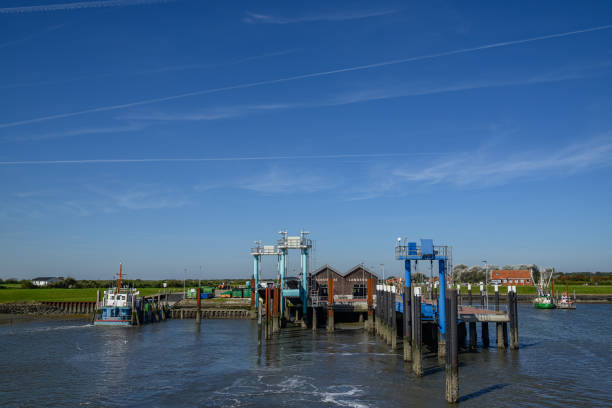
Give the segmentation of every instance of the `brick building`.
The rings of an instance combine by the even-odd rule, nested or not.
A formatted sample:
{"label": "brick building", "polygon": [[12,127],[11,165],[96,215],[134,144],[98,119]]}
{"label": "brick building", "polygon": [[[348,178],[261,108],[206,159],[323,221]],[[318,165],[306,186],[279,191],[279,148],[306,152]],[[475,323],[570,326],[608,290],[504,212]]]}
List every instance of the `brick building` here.
{"label": "brick building", "polygon": [[491,283],[506,286],[520,286],[531,285],[533,284],[529,270],[492,270],[491,273]]}

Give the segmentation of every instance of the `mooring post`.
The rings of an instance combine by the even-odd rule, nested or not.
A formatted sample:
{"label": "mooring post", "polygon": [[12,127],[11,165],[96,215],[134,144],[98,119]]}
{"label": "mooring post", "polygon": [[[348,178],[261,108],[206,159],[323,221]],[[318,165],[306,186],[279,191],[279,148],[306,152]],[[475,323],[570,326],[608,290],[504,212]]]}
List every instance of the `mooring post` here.
{"label": "mooring post", "polygon": [[269,339],[270,335],[270,300],[271,296],[270,289],[271,288],[267,287],[265,289],[265,326],[264,330],[265,334],[265,340]]}
{"label": "mooring post", "polygon": [[468,325],[469,329],[469,350],[473,352],[476,348],[477,342],[477,333],[476,322],[474,321],[470,321]]}
{"label": "mooring post", "polygon": [[368,277],[367,284],[367,307],[368,307],[366,327],[368,333],[372,333],[373,327],[373,279]]}
{"label": "mooring post", "polygon": [[468,283],[468,302],[469,306],[473,306],[472,288],[471,283]]}
{"label": "mooring post", "polygon": [[413,371],[416,376],[423,376],[422,355],[422,333],[421,310],[421,301],[420,294],[415,293],[414,300],[414,315],[412,332],[413,336],[412,341],[413,358],[412,359],[413,367]]}
{"label": "mooring post", "polygon": [[386,342],[390,347],[392,343],[392,309],[392,295],[391,291],[392,287],[391,285],[387,285],[386,290],[386,314],[387,318],[386,329]]}
{"label": "mooring post", "polygon": [[[496,334],[497,348],[500,349],[505,349],[504,338],[504,332],[503,334],[504,327],[502,322],[497,322],[496,325]],[[495,285],[495,311],[499,311],[499,301],[500,303],[499,289],[498,285]]]}
{"label": "mooring post", "polygon": [[458,380],[458,341],[457,318],[457,292],[450,289],[448,296],[447,307],[448,307],[446,323],[446,364],[445,368],[446,374],[446,401],[450,403],[456,403],[458,400],[459,387]]}
{"label": "mooring post", "polygon": [[335,323],[334,320],[334,287],[333,278],[328,278],[328,307],[327,330],[329,332],[334,332]]}
{"label": "mooring post", "polygon": [[508,308],[510,323],[510,349],[514,350],[518,349],[518,341],[517,343],[518,337],[516,331],[516,292],[512,291],[508,293]]}
{"label": "mooring post", "polygon": [[387,341],[387,324],[388,320],[387,315],[387,285],[383,284],[380,292],[381,298],[381,305],[380,312],[381,310],[380,318],[381,316],[380,329],[380,335],[385,342]]}
{"label": "mooring post", "polygon": [[[488,348],[489,346],[489,339],[488,322],[481,322],[481,335],[483,344],[483,348]],[[481,284],[481,308],[484,309],[486,304],[485,300],[485,296],[487,296],[487,294],[485,290],[483,290],[483,286]]]}
{"label": "mooring post", "polygon": [[408,285],[404,286],[403,301],[403,352],[404,361],[411,361],[412,356],[411,337],[412,336],[411,327],[412,322],[411,321],[411,301],[412,295],[411,286]]}
{"label": "mooring post", "polygon": [[392,329],[391,334],[391,347],[394,351],[397,347],[397,321],[396,298],[396,290],[395,286],[390,287],[392,290],[390,294],[391,298],[391,325]]}
{"label": "mooring post", "polygon": [[273,294],[273,308],[272,327],[272,331],[277,333],[280,329],[279,319],[280,317],[279,309],[280,305],[280,288],[275,286]]}
{"label": "mooring post", "polygon": [[197,300],[196,301],[196,309],[197,307],[196,314],[196,323],[199,324],[200,324],[201,320],[201,289],[199,286],[196,291]]}
{"label": "mooring post", "polygon": [[250,298],[251,304],[250,306],[252,311],[255,307],[255,290],[256,292],[255,284],[255,280],[253,277],[250,282],[251,282],[250,286],[251,286]]}
{"label": "mooring post", "polygon": [[513,287],[514,297],[514,305],[515,311],[514,309],[515,329],[515,341],[516,349],[520,348],[519,347],[519,334],[518,313],[518,296],[516,288],[516,286]]}
{"label": "mooring post", "polygon": [[258,327],[258,346],[260,346],[262,341],[262,327],[263,323],[262,308],[262,303],[258,301],[257,305],[257,309],[258,321],[257,319]]}
{"label": "mooring post", "polygon": [[461,289],[461,285],[459,284],[456,285],[458,296],[458,304],[460,307],[463,303],[462,302]]}
{"label": "mooring post", "polygon": [[376,288],[376,297],[375,302],[376,308],[374,312],[375,319],[374,324],[374,334],[377,335],[379,334],[379,330],[380,310],[380,305],[379,307],[380,301],[379,303],[380,297],[379,286],[377,283]]}
{"label": "mooring post", "polygon": [[312,308],[312,330],[315,331],[317,330],[317,324],[318,326],[317,317],[317,309],[314,305]]}

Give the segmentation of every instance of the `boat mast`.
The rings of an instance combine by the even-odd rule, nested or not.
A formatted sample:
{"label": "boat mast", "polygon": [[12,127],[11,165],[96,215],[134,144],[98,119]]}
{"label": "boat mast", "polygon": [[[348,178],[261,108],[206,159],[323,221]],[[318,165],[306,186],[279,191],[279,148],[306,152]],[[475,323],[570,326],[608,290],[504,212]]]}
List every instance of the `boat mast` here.
{"label": "boat mast", "polygon": [[117,294],[120,294],[122,279],[122,263],[120,263],[120,271],[118,276],[117,289]]}

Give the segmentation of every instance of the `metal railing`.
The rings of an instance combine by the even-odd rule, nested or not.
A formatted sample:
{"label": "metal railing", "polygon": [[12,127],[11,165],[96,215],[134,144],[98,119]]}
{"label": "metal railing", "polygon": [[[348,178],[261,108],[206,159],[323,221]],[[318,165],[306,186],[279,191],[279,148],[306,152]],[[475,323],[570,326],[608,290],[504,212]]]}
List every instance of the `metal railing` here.
{"label": "metal railing", "polygon": [[[396,259],[403,259],[408,256],[422,256],[422,250],[421,246],[417,246],[397,245],[395,248],[395,255]],[[445,257],[450,259],[452,255],[452,247],[448,246],[434,246],[434,257]]]}

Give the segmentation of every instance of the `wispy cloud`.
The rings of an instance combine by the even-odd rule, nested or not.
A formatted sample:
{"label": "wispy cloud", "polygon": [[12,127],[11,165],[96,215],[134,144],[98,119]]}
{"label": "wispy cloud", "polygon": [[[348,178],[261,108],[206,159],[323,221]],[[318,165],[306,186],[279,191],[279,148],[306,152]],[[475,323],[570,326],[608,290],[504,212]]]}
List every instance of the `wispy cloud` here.
{"label": "wispy cloud", "polygon": [[458,154],[453,158],[447,159],[428,167],[421,169],[400,169],[393,172],[399,182],[416,182],[430,184],[438,184],[445,183],[460,186],[486,186],[502,184],[514,179],[523,178],[532,178],[536,179],[553,175],[566,175],[605,165],[612,165],[612,135],[607,135],[590,140],[570,145],[556,151],[521,152],[503,156],[485,151],[467,152]]}
{"label": "wispy cloud", "polygon": [[312,170],[305,170],[299,171],[290,169],[286,167],[281,168],[273,167],[264,173],[250,177],[238,184],[238,187],[244,189],[261,193],[311,193],[323,190],[331,189],[339,185],[339,179],[333,178],[329,175],[317,174]]}
{"label": "wispy cloud", "polygon": [[119,126],[97,127],[80,128],[58,132],[52,132],[36,134],[34,133],[30,134],[12,135],[5,136],[2,140],[7,141],[34,141],[54,139],[79,136],[84,136],[104,134],[109,134],[122,133],[141,130],[147,127],[147,125],[140,123],[131,123]]}
{"label": "wispy cloud", "polygon": [[176,112],[165,112],[159,111],[132,113],[122,117],[133,120],[180,121],[205,121],[226,119],[281,110],[337,106],[404,97],[432,95],[481,89],[531,85],[550,83],[583,78],[587,76],[583,70],[572,70],[535,76],[523,79],[501,80],[497,79],[485,80],[466,81],[441,86],[428,84],[420,85],[403,84],[399,83],[373,88],[366,88],[342,92],[335,95],[325,96],[316,101],[292,102],[283,102],[251,105],[221,106],[201,109],[189,112],[182,111]]}
{"label": "wispy cloud", "polygon": [[77,111],[45,116],[23,120],[1,123],[0,128],[6,128],[90,114],[118,110],[176,100],[195,96],[263,86],[325,76],[336,75],[342,73],[366,70],[399,64],[476,52],[491,49],[533,42],[553,39],[598,31],[612,29],[612,25],[606,25],[583,29],[523,39],[489,44],[468,48],[464,48],[443,52],[380,62],[337,69],[317,72],[275,79],[232,85],[223,87],[206,89],[163,97],[149,99]]}
{"label": "wispy cloud", "polygon": [[84,164],[104,164],[127,163],[153,163],[208,162],[235,162],[293,160],[340,160],[360,158],[365,159],[414,156],[437,155],[440,153],[358,153],[354,154],[350,153],[342,153],[344,154],[302,155],[253,156],[200,157],[184,158],[162,158],[108,159],[86,159],[64,160],[41,160],[19,161],[0,161],[0,165],[10,166],[13,165],[61,165]]}
{"label": "wispy cloud", "polygon": [[120,208],[133,210],[150,209],[179,208],[186,205],[190,202],[186,197],[182,197],[169,191],[151,190],[138,190],[134,191],[129,191],[119,194],[114,193],[108,195],[114,202],[115,206]]}
{"label": "wispy cloud", "polygon": [[362,19],[387,15],[396,13],[399,11],[392,9],[384,9],[382,10],[358,11],[344,11],[329,13],[303,15],[301,16],[288,17],[260,14],[261,13],[246,12],[246,14],[242,21],[247,23],[276,24],[281,24],[304,23],[326,21],[341,21]]}
{"label": "wispy cloud", "polygon": [[63,11],[77,10],[93,8],[121,7],[138,5],[142,5],[171,2],[175,0],[102,0],[100,1],[86,1],[66,3],[60,3],[43,5],[29,6],[7,7],[0,8],[0,14],[16,14],[38,12]]}

